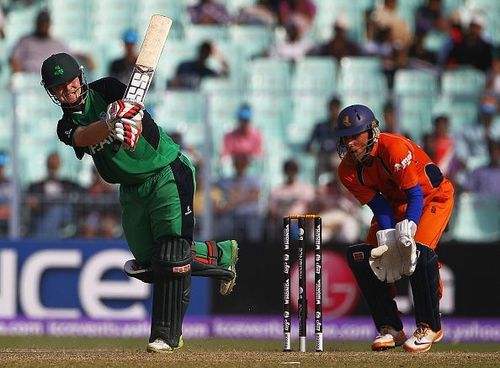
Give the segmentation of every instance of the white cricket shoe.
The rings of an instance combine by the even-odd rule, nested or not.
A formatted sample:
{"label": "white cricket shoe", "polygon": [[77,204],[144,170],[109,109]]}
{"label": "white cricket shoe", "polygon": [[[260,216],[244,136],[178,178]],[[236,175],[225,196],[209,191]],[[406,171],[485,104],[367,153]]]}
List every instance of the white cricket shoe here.
{"label": "white cricket shoe", "polygon": [[234,276],[231,280],[221,280],[220,287],[219,291],[221,295],[229,295],[232,291],[236,283],[236,275],[237,277],[236,268],[236,264],[238,260],[238,244],[236,240],[231,240],[231,258],[230,265],[228,269],[233,272]]}
{"label": "white cricket shoe", "polygon": [[425,352],[431,349],[433,343],[437,343],[442,340],[443,334],[442,329],[436,332],[431,329],[430,326],[424,323],[420,323],[412,336],[404,343],[403,347],[406,351],[411,352]]}
{"label": "white cricket shoe", "polygon": [[182,348],[184,344],[182,336],[181,336],[179,340],[179,346],[173,348],[162,339],[158,338],[153,342],[148,343],[146,351],[148,352],[155,353],[170,353],[177,349],[178,349]]}
{"label": "white cricket shoe", "polygon": [[381,351],[394,348],[403,344],[406,340],[406,336],[403,330],[399,331],[390,326],[381,326],[379,333],[373,341],[371,346],[371,350],[376,351]]}

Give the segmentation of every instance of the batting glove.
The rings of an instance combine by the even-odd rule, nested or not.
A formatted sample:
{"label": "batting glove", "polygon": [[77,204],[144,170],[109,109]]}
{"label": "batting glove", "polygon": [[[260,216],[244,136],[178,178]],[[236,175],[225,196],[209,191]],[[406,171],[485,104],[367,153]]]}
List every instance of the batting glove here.
{"label": "batting glove", "polygon": [[130,150],[135,150],[137,142],[142,132],[142,122],[139,120],[126,119],[124,118],[117,121],[114,125],[114,132],[117,139],[123,143],[123,148]]}
{"label": "batting glove", "polygon": [[116,121],[120,119],[125,119],[142,120],[144,113],[144,106],[142,103],[131,100],[126,99],[122,99],[111,103],[108,105],[105,120],[109,130],[112,130]]}

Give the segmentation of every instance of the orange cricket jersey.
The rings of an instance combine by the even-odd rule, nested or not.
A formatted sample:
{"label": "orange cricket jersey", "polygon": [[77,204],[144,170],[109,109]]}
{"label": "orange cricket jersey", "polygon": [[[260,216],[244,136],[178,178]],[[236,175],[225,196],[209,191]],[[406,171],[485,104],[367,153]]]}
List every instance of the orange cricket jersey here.
{"label": "orange cricket jersey", "polygon": [[[399,135],[387,133],[381,133],[374,149],[371,154],[373,159],[370,165],[363,165],[347,155],[343,159],[338,170],[340,180],[344,185],[358,200],[363,205],[369,203],[378,192],[391,203],[396,221],[404,220],[406,214],[407,200],[405,191],[419,184],[424,197],[424,208],[415,239],[434,248],[449,219],[453,205],[453,189],[450,182],[444,178],[441,172],[419,145],[409,139]],[[378,228],[378,223],[374,220],[368,236],[367,243],[376,244],[375,232]],[[430,206],[433,200],[446,204],[437,211],[435,205]],[[427,222],[431,223],[435,222],[434,229],[427,229]],[[436,212],[439,219],[430,220],[436,216]]]}

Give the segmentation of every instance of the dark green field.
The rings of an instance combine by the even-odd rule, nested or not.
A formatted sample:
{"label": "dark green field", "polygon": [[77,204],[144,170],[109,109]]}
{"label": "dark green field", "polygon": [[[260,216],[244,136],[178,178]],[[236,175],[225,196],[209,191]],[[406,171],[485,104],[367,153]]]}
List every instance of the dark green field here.
{"label": "dark green field", "polygon": [[53,337],[0,337],[0,367],[118,367],[123,368],[154,367],[274,367],[286,366],[317,367],[421,367],[429,366],[450,367],[500,367],[500,346],[496,344],[437,344],[431,352],[420,354],[409,354],[400,349],[380,353],[368,352],[369,343],[327,342],[323,353],[281,353],[281,342],[276,340],[271,341],[237,340],[187,340],[184,348],[171,354],[149,354],[145,352],[145,340],[138,339],[57,338]]}

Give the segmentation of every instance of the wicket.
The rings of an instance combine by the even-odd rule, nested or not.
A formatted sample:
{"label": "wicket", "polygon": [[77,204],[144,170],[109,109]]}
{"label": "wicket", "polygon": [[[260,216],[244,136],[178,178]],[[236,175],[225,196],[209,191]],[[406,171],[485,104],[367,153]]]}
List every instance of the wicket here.
{"label": "wicket", "polygon": [[291,220],[298,220],[298,239],[297,243],[298,253],[298,289],[299,287],[298,302],[299,332],[299,346],[300,352],[306,352],[307,320],[307,304],[306,281],[306,245],[305,234],[306,220],[310,219],[314,220],[314,245],[315,257],[314,256],[315,268],[315,350],[319,352],[323,351],[323,332],[322,309],[322,271],[321,240],[321,217],[317,215],[308,214],[306,215],[291,215],[284,217],[283,230],[283,267],[284,271],[283,288],[283,315],[284,351],[291,351],[291,332],[290,279],[290,228]]}

